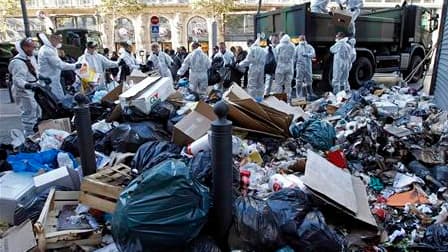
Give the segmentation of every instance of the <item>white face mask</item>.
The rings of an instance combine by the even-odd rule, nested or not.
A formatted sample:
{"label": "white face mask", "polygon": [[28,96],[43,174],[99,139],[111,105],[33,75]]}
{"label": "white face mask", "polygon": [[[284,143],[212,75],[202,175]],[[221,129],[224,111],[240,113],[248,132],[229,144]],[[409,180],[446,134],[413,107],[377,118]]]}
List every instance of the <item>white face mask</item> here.
{"label": "white face mask", "polygon": [[302,45],[306,43],[304,41],[300,41],[299,44]]}
{"label": "white face mask", "polygon": [[56,45],[57,50],[58,49],[62,48],[62,44],[60,43]]}

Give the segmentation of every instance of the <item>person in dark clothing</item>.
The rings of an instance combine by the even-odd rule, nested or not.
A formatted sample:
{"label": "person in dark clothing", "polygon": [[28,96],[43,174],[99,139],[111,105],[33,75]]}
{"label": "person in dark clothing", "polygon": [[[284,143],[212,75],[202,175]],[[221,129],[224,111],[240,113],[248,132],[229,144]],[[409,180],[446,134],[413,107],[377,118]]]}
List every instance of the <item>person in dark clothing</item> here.
{"label": "person in dark clothing", "polygon": [[[187,55],[188,55],[187,51],[185,47],[182,46],[178,48],[176,53],[172,56],[173,62],[171,71],[173,74],[173,78],[175,81],[177,71],[179,70]],[[184,75],[184,77],[188,77],[188,70]]]}
{"label": "person in dark clothing", "polygon": [[[119,71],[119,68],[111,68],[110,71],[114,79],[116,79],[117,76]],[[110,60],[114,61],[118,61],[119,56],[118,56],[117,52],[113,51],[115,52],[112,52],[112,56],[111,56]]]}
{"label": "person in dark clothing", "polygon": [[[70,70],[65,70],[61,71],[61,83],[63,84],[63,88],[66,90],[70,90],[70,88],[76,80],[76,75],[74,71]],[[71,64],[76,63],[76,59],[70,56],[65,54],[64,50],[60,49],[58,49],[58,55],[61,60],[67,63]]]}
{"label": "person in dark clothing", "polygon": [[103,50],[103,54],[108,60],[109,58],[109,54],[110,50],[108,48],[104,48]]}
{"label": "person in dark clothing", "polygon": [[[244,81],[242,87],[245,88],[247,87],[247,72],[248,68],[240,69],[235,67],[235,68],[232,69],[232,73],[231,75],[232,81],[236,82],[237,84],[241,86],[242,83],[241,82],[242,77],[244,76]],[[241,46],[237,46],[235,51],[236,55],[235,53],[236,64],[237,64],[243,61],[247,56],[247,51],[244,51]]]}
{"label": "person in dark clothing", "polygon": [[219,52],[219,46],[215,46],[213,49],[213,53],[211,58],[213,59],[215,55]]}

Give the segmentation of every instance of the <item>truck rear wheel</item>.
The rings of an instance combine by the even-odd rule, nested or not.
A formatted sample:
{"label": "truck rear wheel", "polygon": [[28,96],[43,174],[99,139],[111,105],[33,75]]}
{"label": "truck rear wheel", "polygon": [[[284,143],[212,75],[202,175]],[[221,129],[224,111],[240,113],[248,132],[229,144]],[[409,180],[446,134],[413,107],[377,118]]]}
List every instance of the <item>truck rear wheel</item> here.
{"label": "truck rear wheel", "polygon": [[363,82],[370,80],[373,76],[374,72],[372,63],[368,58],[361,56],[362,57],[358,57],[354,63],[350,72],[350,77],[349,77],[351,88],[357,89],[361,86]]}
{"label": "truck rear wheel", "polygon": [[[405,75],[407,79],[408,77],[411,73],[422,61],[423,60],[421,56],[417,55],[412,56],[412,57],[410,66],[408,70],[404,72],[404,76]],[[411,83],[415,83],[419,81],[422,78],[423,74],[423,69],[424,71],[423,65],[419,67],[417,71],[414,75],[410,80],[409,82]]]}

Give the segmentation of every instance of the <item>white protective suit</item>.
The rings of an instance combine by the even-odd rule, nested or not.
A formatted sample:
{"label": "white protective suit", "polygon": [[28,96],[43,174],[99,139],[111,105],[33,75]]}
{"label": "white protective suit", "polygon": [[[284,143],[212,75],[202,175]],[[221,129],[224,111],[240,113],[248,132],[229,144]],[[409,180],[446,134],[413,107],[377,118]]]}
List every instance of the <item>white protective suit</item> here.
{"label": "white protective suit", "polygon": [[207,55],[203,52],[201,48],[197,48],[187,56],[182,64],[181,68],[178,70],[177,75],[183,75],[189,68],[189,86],[191,91],[199,93],[201,95],[205,95],[207,90],[208,82],[208,75],[207,71],[211,65],[211,61]]}
{"label": "white protective suit", "polygon": [[305,41],[301,43],[295,47],[294,60],[296,68],[296,97],[303,97],[303,93],[302,91],[304,87],[310,96],[312,92],[312,60],[315,56],[315,51],[313,47]]}
{"label": "white protective suit", "polygon": [[[39,72],[42,77],[50,78],[51,82],[50,86],[51,88],[51,92],[59,99],[63,99],[65,95],[60,79],[62,70],[76,70],[76,64],[70,64],[63,61],[59,58],[57,50],[50,42],[44,34],[38,34],[44,44],[39,50],[38,56],[38,60]],[[45,84],[42,80],[41,83],[43,85]]]}
{"label": "white protective suit", "polygon": [[266,50],[265,50],[259,46],[259,39],[251,46],[246,59],[239,63],[237,67],[245,67],[249,66],[248,75],[248,87],[247,85],[248,94],[258,101],[262,101],[264,92],[264,71],[266,56]]}
{"label": "white protective suit", "polygon": [[349,28],[349,31],[352,35],[354,37],[356,32],[355,23],[356,20],[360,14],[361,10],[361,9],[363,6],[363,0],[337,0],[336,2],[341,5],[346,5],[347,10],[350,12],[351,16],[352,16],[351,21]]}
{"label": "white protective suit", "polygon": [[113,68],[117,68],[118,66],[118,62],[112,61],[108,59],[104,56],[95,52],[92,54],[89,53],[87,48],[84,53],[84,54],[79,57],[77,63],[83,63],[87,62],[88,66],[96,72],[100,77],[98,81],[97,85],[104,85],[105,83],[105,71],[108,69]]}
{"label": "white protective suit", "polygon": [[330,0],[311,0],[311,12],[318,13],[328,13],[328,11],[327,7],[329,3]]}
{"label": "white protective suit", "polygon": [[284,91],[287,95],[290,100],[291,96],[291,84],[294,73],[294,57],[293,57],[295,50],[295,46],[290,40],[289,35],[285,34],[281,39],[279,45],[275,49],[276,53],[275,54],[276,64],[277,62],[275,73],[275,79],[273,91],[275,93],[281,93]]}
{"label": "white protective suit", "polygon": [[336,94],[344,89],[349,89],[349,85],[348,80],[351,64],[352,56],[352,47],[347,43],[348,39],[346,36],[345,38],[338,40],[330,49],[330,53],[334,54],[333,63],[333,80],[332,78],[333,93]]}
{"label": "white protective suit", "polygon": [[172,58],[162,51],[158,51],[160,52],[158,54],[152,53],[147,61],[151,61],[153,63],[154,69],[156,69],[162,77],[167,77],[172,78],[172,74],[170,70],[170,68],[173,62]]}
{"label": "white protective suit", "polygon": [[[33,128],[41,114],[41,111],[39,106],[34,98],[34,94],[32,90],[25,89],[25,85],[26,83],[37,85],[39,84],[38,77],[38,66],[34,56],[27,56],[20,46],[20,40],[16,44],[16,48],[18,53],[11,61],[8,67],[9,72],[12,75],[13,83],[12,89],[15,97],[15,101],[21,112],[21,120],[25,135],[26,136],[32,135],[34,133]],[[28,59],[35,70],[35,75],[30,72],[26,64],[23,60],[27,61]]]}

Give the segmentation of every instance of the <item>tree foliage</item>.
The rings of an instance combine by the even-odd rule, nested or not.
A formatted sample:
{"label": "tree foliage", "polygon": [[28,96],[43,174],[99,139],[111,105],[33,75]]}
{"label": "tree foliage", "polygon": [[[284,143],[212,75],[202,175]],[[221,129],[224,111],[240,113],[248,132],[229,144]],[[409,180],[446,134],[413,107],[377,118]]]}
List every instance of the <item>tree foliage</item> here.
{"label": "tree foliage", "polygon": [[2,0],[0,6],[0,33],[5,33],[7,29],[7,24],[6,20],[7,16],[10,16],[14,14],[20,10],[20,1],[16,0]]}
{"label": "tree foliage", "polygon": [[195,0],[193,4],[193,8],[206,12],[211,16],[214,18],[221,17],[229,12],[234,9],[236,5],[234,0]]}
{"label": "tree foliage", "polygon": [[123,14],[134,13],[143,9],[144,5],[138,0],[102,0],[101,3],[100,8],[100,12],[104,13],[105,14],[111,14],[115,16],[117,14]]}

